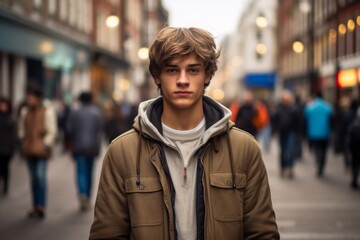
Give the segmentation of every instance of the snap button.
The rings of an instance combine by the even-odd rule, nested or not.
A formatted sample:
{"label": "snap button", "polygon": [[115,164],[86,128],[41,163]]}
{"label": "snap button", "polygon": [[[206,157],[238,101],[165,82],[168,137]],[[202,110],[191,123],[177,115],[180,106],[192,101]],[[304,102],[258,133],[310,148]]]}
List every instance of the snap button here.
{"label": "snap button", "polygon": [[140,183],[139,185],[139,189],[142,190],[144,189],[144,185]]}

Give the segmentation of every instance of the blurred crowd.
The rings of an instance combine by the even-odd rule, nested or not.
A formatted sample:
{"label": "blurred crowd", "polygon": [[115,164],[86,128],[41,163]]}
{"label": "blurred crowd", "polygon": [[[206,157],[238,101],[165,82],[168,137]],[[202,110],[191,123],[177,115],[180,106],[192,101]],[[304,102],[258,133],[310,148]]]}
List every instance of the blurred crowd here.
{"label": "blurred crowd", "polygon": [[360,150],[359,146],[360,140],[360,110],[358,101],[347,96],[341,97],[339,101],[339,107],[335,109],[323,97],[321,93],[315,94],[308,99],[302,99],[289,90],[283,90],[280,99],[274,102],[268,102],[262,99],[256,99],[252,92],[246,92],[240,101],[235,101],[229,106],[233,114],[231,119],[237,127],[248,132],[261,141],[262,146],[265,153],[270,151],[271,141],[277,141],[279,148],[279,172],[280,176],[287,179],[291,179],[295,177],[295,173],[294,169],[296,162],[303,160],[303,144],[307,144],[307,146],[314,158],[316,165],[315,173],[317,177],[322,178],[326,169],[327,153],[329,148],[343,158],[345,172],[351,175],[350,187],[355,190],[359,188],[358,179],[360,160]]}
{"label": "blurred crowd", "polygon": [[104,101],[102,105],[95,104],[91,92],[82,92],[72,104],[61,102],[54,104],[45,99],[42,87],[33,82],[27,87],[26,98],[15,112],[8,98],[0,97],[0,187],[1,195],[6,196],[9,190],[10,170],[10,164],[16,152],[22,159],[26,159],[29,171],[32,200],[32,207],[28,213],[28,217],[41,219],[45,217],[47,185],[46,175],[49,158],[53,157],[53,149],[56,144],[60,145],[63,152],[71,155],[74,161],[78,197],[80,210],[85,211],[89,209],[91,195],[94,162],[100,151],[102,142],[109,143],[118,136],[131,128],[137,112],[136,106],[111,100]]}

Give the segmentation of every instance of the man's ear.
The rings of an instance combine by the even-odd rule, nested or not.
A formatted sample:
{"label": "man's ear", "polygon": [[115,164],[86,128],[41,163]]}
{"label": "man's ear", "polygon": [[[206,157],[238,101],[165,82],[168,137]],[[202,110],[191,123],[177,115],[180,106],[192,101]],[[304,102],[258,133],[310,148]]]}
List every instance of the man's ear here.
{"label": "man's ear", "polygon": [[205,82],[205,84],[209,84],[211,79],[211,77],[206,77]]}
{"label": "man's ear", "polygon": [[158,78],[154,78],[154,81],[156,85],[160,85],[160,79]]}

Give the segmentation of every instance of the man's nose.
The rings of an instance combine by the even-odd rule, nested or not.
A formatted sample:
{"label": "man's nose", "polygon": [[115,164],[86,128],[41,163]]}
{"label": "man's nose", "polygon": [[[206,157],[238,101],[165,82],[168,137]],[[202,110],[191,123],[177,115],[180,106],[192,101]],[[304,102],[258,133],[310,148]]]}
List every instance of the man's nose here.
{"label": "man's nose", "polygon": [[186,71],[180,71],[180,74],[177,80],[177,84],[187,84],[189,83],[189,79],[186,73]]}

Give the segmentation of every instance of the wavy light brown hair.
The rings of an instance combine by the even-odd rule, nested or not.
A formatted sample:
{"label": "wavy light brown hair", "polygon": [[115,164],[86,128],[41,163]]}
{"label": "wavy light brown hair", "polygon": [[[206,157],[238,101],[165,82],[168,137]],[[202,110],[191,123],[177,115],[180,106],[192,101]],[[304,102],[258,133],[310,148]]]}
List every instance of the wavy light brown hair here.
{"label": "wavy light brown hair", "polygon": [[[217,65],[220,52],[216,50],[216,45],[213,36],[208,32],[202,29],[196,28],[184,28],[166,27],[159,32],[155,41],[149,50],[149,60],[150,58],[149,70],[154,79],[159,79],[162,69],[171,61],[175,58],[186,56],[193,53],[204,62],[206,77],[212,78],[214,74],[218,69]],[[204,86],[207,87],[208,83]]]}

